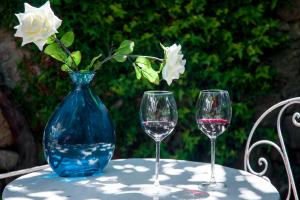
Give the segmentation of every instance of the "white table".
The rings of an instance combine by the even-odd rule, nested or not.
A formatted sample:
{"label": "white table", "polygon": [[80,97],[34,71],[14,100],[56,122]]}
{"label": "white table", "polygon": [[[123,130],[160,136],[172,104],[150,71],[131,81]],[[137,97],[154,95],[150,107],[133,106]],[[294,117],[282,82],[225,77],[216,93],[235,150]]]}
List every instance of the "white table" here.
{"label": "white table", "polygon": [[104,174],[89,177],[75,178],[66,178],[58,177],[50,168],[22,176],[7,185],[3,193],[3,200],[65,200],[69,199],[74,200],[147,200],[147,199],[156,200],[174,199],[178,200],[191,199],[198,200],[202,199],[217,200],[249,199],[254,200],[265,199],[269,200],[280,199],[279,193],[273,185],[264,179],[241,170],[216,165],[216,177],[217,181],[225,181],[227,186],[226,191],[201,191],[197,186],[199,182],[209,180],[210,172],[210,164],[178,160],[161,159],[160,177],[159,177],[161,185],[173,187],[168,193],[154,196],[147,192],[147,188],[151,187],[153,182],[154,166],[154,159],[122,159],[111,161]]}

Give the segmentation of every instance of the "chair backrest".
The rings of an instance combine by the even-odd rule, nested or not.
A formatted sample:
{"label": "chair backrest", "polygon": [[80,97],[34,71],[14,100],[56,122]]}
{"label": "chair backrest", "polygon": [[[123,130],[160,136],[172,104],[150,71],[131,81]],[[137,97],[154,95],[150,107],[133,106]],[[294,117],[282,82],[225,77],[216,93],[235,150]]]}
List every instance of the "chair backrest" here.
{"label": "chair backrest", "polygon": [[[249,157],[251,153],[254,148],[260,145],[269,145],[276,149],[280,154],[284,164],[287,175],[288,181],[288,193],[286,199],[290,199],[291,195],[291,191],[293,191],[294,199],[299,200],[292,171],[290,165],[282,134],[281,125],[281,119],[283,114],[288,107],[296,104],[300,105],[300,97],[296,97],[282,101],[278,103],[271,107],[262,114],[255,123],[251,130],[250,134],[247,141],[244,158],[244,170],[259,176],[264,176],[268,168],[268,161],[263,157],[258,158],[258,165],[264,168],[258,172],[253,170],[250,164]],[[273,141],[267,140],[261,140],[251,143],[252,138],[258,126],[263,120],[267,116],[275,110],[279,110],[279,113],[277,117],[277,129],[279,144],[274,143]],[[292,117],[292,121],[295,126],[300,127],[300,114],[299,112],[295,112]]]}

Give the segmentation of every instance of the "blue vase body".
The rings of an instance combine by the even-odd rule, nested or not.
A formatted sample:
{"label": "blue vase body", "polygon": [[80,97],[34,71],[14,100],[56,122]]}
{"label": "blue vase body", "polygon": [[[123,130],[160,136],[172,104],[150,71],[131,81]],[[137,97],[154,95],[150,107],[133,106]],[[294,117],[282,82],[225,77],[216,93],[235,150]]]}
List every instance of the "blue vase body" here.
{"label": "blue vase body", "polygon": [[95,74],[92,72],[71,72],[70,74],[74,87],[73,89],[63,101],[56,109],[52,115],[45,128],[43,141],[44,147],[44,153],[47,160],[52,169],[60,176],[67,177],[74,177],[89,176],[99,172],[101,173],[112,157],[115,147],[115,130],[110,116],[105,106],[99,98],[94,94],[89,85]]}

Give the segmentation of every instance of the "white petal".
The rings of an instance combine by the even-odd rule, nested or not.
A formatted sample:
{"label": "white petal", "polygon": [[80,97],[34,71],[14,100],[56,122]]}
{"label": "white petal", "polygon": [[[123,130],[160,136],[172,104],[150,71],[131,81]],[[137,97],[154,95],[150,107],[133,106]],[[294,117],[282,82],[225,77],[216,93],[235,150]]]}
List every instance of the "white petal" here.
{"label": "white petal", "polygon": [[41,52],[43,50],[43,46],[44,46],[47,40],[40,40],[32,42],[35,43],[38,47]]}
{"label": "white petal", "polygon": [[173,80],[174,79],[165,79],[168,85],[170,86]]}
{"label": "white petal", "polygon": [[34,7],[27,3],[24,3],[25,11],[25,13],[33,11],[39,8]]}
{"label": "white petal", "polygon": [[25,37],[24,36],[22,42],[21,46],[23,46],[27,44],[32,42],[33,41]]}
{"label": "white petal", "polygon": [[18,37],[23,37],[23,33],[21,29],[20,27],[19,29],[19,26],[14,27],[18,30],[16,31],[15,36]]}
{"label": "white petal", "polygon": [[182,74],[183,74],[185,70],[185,66],[186,60],[183,59],[183,55],[181,51],[181,45],[173,44],[172,46],[168,47],[166,47],[165,61],[166,63],[162,71],[162,76],[164,80],[166,80],[169,85],[171,84],[174,79],[179,79],[181,73]]}
{"label": "white petal", "polygon": [[15,14],[20,24],[22,23],[22,21],[24,14],[22,13],[18,13],[20,14]]}
{"label": "white petal", "polygon": [[18,25],[14,27],[14,29],[18,29],[22,26],[20,25]]}
{"label": "white petal", "polygon": [[50,2],[48,0],[44,5],[39,8],[41,9],[51,11],[52,11],[50,6]]}
{"label": "white petal", "polygon": [[61,26],[62,20],[61,21],[58,17],[54,16],[54,18],[53,22],[54,20],[53,25],[55,28],[57,33],[57,29]]}

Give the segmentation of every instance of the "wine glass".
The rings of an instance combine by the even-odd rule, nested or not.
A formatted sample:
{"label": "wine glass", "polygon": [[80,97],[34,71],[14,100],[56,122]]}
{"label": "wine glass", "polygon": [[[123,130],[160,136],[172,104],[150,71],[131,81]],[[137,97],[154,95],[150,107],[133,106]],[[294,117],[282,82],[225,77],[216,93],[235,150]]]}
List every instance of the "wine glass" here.
{"label": "wine glass", "polygon": [[166,91],[145,91],[142,100],[140,107],[140,118],[142,127],[148,136],[149,135],[156,143],[156,161],[155,170],[154,185],[156,189],[161,188],[159,183],[159,178],[158,180],[159,172],[160,146],[161,141],[171,133],[174,129],[176,125],[178,119],[177,108],[175,100],[172,92]]}
{"label": "wine glass", "polygon": [[224,183],[216,182],[215,175],[215,143],[217,136],[221,135],[225,131],[229,125],[231,120],[232,111],[229,94],[227,91],[214,89],[215,90],[204,90],[200,92],[197,102],[196,107],[196,120],[198,127],[201,131],[203,133],[210,139],[211,143],[211,177],[209,182],[203,183],[199,186],[208,189],[214,190],[218,190],[227,189]]}

